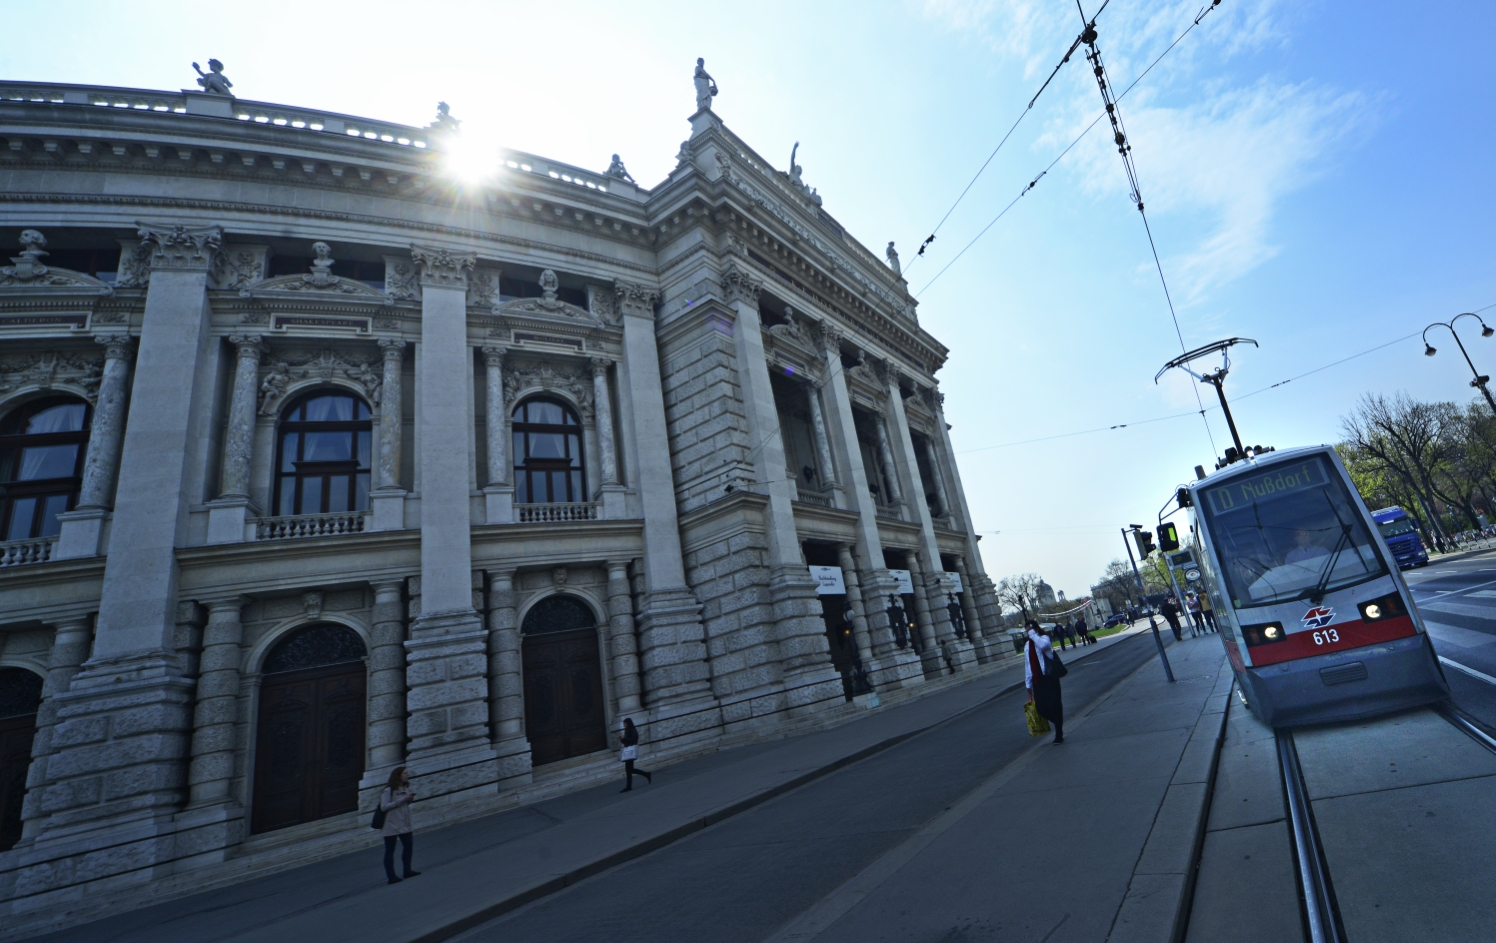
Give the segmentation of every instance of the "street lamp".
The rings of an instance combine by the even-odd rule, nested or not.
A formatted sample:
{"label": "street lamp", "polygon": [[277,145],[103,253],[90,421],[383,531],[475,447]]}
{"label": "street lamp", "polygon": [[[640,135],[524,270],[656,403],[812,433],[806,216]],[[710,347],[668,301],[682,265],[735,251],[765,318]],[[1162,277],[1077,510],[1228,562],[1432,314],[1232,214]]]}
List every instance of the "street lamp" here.
{"label": "street lamp", "polygon": [[1438,352],[1427,340],[1427,331],[1437,326],[1443,326],[1450,330],[1474,377],[1470,384],[1481,391],[1492,410],[1496,414],[1496,400],[1488,388],[1489,376],[1479,374],[1470,358],[1454,328],[1454,324],[1464,317],[1475,317],[1482,325],[1481,336],[1488,338],[1496,334],[1496,330],[1486,324],[1477,314],[1468,312],[1457,315],[1448,322],[1435,322],[1424,328],[1423,337],[1425,345],[1425,355],[1431,357]]}

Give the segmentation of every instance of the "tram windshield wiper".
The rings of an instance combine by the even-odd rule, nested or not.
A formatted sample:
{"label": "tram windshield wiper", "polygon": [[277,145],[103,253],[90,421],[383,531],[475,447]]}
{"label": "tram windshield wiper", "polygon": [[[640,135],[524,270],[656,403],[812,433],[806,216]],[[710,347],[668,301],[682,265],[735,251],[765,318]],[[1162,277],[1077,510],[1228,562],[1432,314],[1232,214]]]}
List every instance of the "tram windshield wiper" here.
{"label": "tram windshield wiper", "polygon": [[1314,587],[1303,595],[1316,605],[1320,604],[1323,600],[1339,557],[1350,541],[1351,533],[1351,528],[1349,524],[1342,524],[1342,533],[1334,548],[1328,558],[1327,562]]}

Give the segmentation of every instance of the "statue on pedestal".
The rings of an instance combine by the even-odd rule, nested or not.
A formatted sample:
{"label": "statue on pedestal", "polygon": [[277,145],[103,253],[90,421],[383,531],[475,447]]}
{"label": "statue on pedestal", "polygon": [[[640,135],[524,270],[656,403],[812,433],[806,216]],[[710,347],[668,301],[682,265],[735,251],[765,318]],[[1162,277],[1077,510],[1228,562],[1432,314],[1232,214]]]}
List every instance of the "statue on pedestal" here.
{"label": "statue on pedestal", "polygon": [[889,266],[893,271],[896,277],[902,277],[901,265],[899,256],[896,250],[894,241],[889,241],[886,250],[886,255]]}
{"label": "statue on pedestal", "polygon": [[432,130],[454,133],[459,132],[461,121],[450,116],[450,106],[445,102],[439,102],[435,120],[427,127]]}
{"label": "statue on pedestal", "polygon": [[698,58],[693,78],[696,92],[696,100],[698,111],[704,109],[710,109],[712,98],[718,94],[718,88],[714,80],[704,68],[704,58]]}
{"label": "statue on pedestal", "polygon": [[818,207],[822,206],[822,199],[817,193],[815,188],[809,186],[804,183],[801,176],[803,168],[795,162],[798,149],[798,140],[792,148],[789,176],[792,182],[808,200]]}
{"label": "statue on pedestal", "polygon": [[615,153],[612,156],[611,164],[603,175],[631,183],[635,183],[634,179],[630,176],[621,160],[619,155]]}
{"label": "statue on pedestal", "polygon": [[209,94],[218,94],[232,97],[230,90],[233,84],[223,73],[224,67],[220,60],[209,58],[209,72],[204,72],[196,61],[192,63],[199,76],[196,83]]}

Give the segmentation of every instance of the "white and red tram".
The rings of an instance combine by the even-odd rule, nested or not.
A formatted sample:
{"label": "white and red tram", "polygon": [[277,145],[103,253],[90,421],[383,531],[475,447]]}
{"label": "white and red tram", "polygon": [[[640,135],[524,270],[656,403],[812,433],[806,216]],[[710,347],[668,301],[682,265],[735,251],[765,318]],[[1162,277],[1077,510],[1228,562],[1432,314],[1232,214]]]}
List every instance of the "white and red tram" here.
{"label": "white and red tram", "polygon": [[1322,446],[1267,453],[1243,460],[1191,484],[1186,488],[1200,559],[1225,647],[1249,707],[1264,723],[1277,727],[1350,720],[1444,700],[1450,695],[1447,683],[1399,568],[1333,448]]}

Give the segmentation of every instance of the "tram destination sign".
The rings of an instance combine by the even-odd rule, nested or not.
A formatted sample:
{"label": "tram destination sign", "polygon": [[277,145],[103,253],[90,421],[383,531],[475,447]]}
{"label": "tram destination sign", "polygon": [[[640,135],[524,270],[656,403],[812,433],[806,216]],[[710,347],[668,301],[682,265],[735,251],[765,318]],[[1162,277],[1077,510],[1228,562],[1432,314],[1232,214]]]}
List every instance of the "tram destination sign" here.
{"label": "tram destination sign", "polygon": [[1243,477],[1206,490],[1206,497],[1212,512],[1223,514],[1238,508],[1250,506],[1257,501],[1322,485],[1326,482],[1322,462],[1316,458],[1295,464],[1275,467],[1268,472]]}

